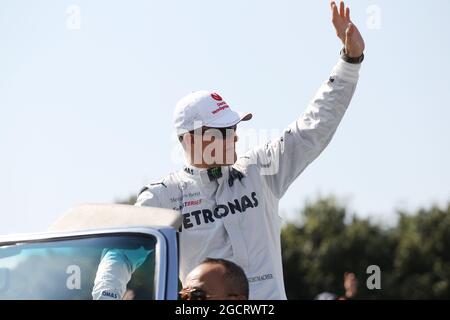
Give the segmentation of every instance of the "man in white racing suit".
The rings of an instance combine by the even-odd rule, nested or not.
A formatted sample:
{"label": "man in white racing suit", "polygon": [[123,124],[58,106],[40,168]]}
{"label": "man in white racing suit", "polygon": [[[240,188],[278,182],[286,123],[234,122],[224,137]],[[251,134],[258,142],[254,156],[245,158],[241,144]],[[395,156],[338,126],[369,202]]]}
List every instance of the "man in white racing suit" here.
{"label": "man in white racing suit", "polygon": [[[280,137],[262,146],[255,147],[239,159],[235,154],[236,126],[239,122],[249,120],[253,115],[238,113],[232,110],[219,94],[206,91],[193,92],[179,101],[175,110],[175,127],[186,154],[187,163],[184,168],[144,187],[139,194],[136,205],[167,208],[180,211],[184,217],[180,233],[180,278],[184,286],[187,274],[207,257],[231,260],[243,268],[248,278],[250,291],[250,299],[286,299],[283,277],[280,240],[281,222],[278,213],[278,202],[291,184],[310,163],[321,153],[331,140],[351,100],[357,84],[360,66],[363,59],[364,42],[357,28],[350,22],[349,9],[341,2],[339,9],[333,1],[331,5],[334,26],[338,36],[344,44],[340,59],[326,82],[322,85],[304,113],[295,121],[288,126]],[[133,268],[124,269],[118,263],[117,272],[111,261],[102,261],[98,270],[93,293],[94,298],[101,298],[104,290],[121,298]],[[126,280],[109,282],[100,280],[114,277]]]}

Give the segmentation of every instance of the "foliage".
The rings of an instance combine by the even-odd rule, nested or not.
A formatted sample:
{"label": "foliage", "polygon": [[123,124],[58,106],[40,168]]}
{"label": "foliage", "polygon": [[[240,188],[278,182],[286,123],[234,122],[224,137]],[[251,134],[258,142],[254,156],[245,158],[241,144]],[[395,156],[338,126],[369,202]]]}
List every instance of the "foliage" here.
{"label": "foliage", "polygon": [[[331,292],[340,296],[344,296],[343,277],[345,272],[354,272],[359,280],[358,295],[354,298],[373,299],[450,299],[450,203],[446,209],[441,209],[435,206],[428,210],[422,209],[413,214],[399,213],[399,221],[395,227],[384,228],[368,220],[350,216],[346,208],[338,203],[334,198],[328,197],[306,205],[297,219],[286,224],[282,231],[282,246],[285,281],[288,299],[312,299],[322,292]],[[378,265],[381,270],[381,290],[369,290],[366,285],[366,281],[371,275],[366,272],[369,265]]]}

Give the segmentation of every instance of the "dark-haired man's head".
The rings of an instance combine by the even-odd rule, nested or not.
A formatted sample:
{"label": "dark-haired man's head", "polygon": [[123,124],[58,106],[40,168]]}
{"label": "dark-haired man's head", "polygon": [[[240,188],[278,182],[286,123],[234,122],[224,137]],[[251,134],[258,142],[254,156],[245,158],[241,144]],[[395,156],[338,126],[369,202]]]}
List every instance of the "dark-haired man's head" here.
{"label": "dark-haired man's head", "polygon": [[187,276],[185,286],[180,293],[180,298],[186,300],[247,300],[249,295],[249,287],[247,278],[242,268],[230,261],[223,259],[216,259],[208,258],[190,272]]}

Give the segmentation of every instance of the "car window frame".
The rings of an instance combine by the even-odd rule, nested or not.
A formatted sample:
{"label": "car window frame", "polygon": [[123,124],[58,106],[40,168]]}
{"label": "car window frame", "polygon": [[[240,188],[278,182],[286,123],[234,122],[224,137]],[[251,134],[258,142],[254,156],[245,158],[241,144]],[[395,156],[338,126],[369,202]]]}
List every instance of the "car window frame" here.
{"label": "car window frame", "polygon": [[[56,232],[29,234],[23,234],[0,237],[0,246],[16,245],[24,243],[34,243],[55,241],[73,240],[87,238],[92,238],[96,236],[137,236],[143,236],[145,237],[152,236],[156,238],[155,251],[155,268],[154,279],[155,291],[154,300],[164,300],[166,296],[168,271],[168,263],[169,256],[167,240],[160,226],[144,226],[146,227],[107,228],[83,230],[79,231]],[[164,253],[165,259],[161,258]]]}

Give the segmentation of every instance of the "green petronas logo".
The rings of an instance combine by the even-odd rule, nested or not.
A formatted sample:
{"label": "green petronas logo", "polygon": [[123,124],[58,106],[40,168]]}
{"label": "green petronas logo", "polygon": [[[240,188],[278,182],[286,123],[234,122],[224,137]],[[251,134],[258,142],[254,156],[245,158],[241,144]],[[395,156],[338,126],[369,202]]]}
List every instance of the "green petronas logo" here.
{"label": "green petronas logo", "polygon": [[211,181],[218,179],[222,177],[221,167],[215,167],[207,170],[207,173],[210,180]]}
{"label": "green petronas logo", "polygon": [[221,173],[221,168],[217,167],[213,168],[212,167],[211,172],[210,170],[212,176],[216,178],[219,177],[220,177]]}

